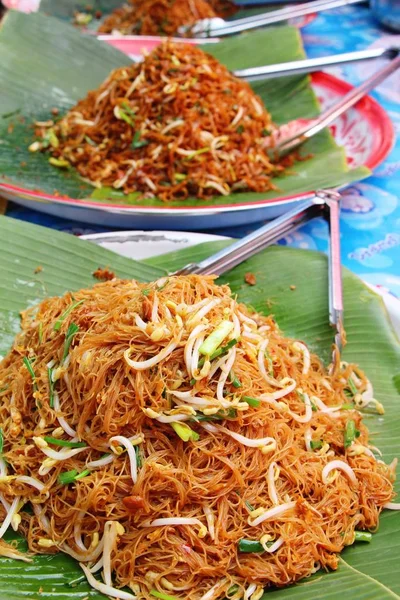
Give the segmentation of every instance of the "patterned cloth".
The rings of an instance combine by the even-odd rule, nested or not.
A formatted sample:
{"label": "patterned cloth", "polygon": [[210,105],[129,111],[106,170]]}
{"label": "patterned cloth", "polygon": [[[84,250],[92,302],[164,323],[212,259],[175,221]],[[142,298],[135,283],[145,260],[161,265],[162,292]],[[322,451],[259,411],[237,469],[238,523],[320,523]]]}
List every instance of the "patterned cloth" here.
{"label": "patterned cloth", "polygon": [[[341,222],[343,264],[371,284],[378,285],[400,298],[400,136],[397,136],[396,144],[387,160],[379,166],[371,177],[361,183],[352,186],[344,193]],[[400,46],[400,36],[392,35],[382,29],[365,6],[354,6],[321,13],[318,17],[303,29],[303,37],[308,56],[313,57],[385,45]],[[71,222],[35,212],[10,204],[7,209],[6,215],[77,234],[107,231],[104,228]],[[326,252],[328,246],[327,227],[323,221],[315,220],[293,234],[281,240],[281,244]],[[398,71],[373,94],[391,116],[396,132],[400,132],[400,75]],[[331,69],[331,73],[357,85],[379,66],[375,60],[371,62]],[[211,233],[241,237],[260,226],[260,223],[249,226],[216,230]]]}

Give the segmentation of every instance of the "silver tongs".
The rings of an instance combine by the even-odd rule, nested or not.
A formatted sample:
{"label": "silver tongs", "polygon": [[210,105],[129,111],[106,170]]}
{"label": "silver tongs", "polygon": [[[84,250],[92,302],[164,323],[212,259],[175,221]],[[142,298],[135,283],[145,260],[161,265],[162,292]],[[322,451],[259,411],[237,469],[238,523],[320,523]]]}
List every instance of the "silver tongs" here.
{"label": "silver tongs", "polygon": [[345,334],[343,326],[343,303],[340,248],[340,228],[339,221],[341,196],[337,191],[328,189],[316,192],[315,196],[298,203],[294,209],[275,219],[224,249],[198,263],[190,263],[172,274],[177,275],[198,274],[205,275],[210,274],[221,275],[277,241],[284,236],[317,217],[323,217],[328,223],[330,235],[329,252],[329,321],[335,332],[335,336],[333,348],[333,364],[335,365],[339,359],[341,350],[345,342]]}
{"label": "silver tongs", "polygon": [[321,11],[364,2],[366,0],[314,0],[314,1],[284,8],[240,19],[229,21],[216,17],[209,19],[204,19],[200,20],[193,26],[188,27],[184,26],[179,29],[179,34],[184,35],[189,31],[193,36],[200,37],[220,37],[232,35],[243,31],[266,26]]}

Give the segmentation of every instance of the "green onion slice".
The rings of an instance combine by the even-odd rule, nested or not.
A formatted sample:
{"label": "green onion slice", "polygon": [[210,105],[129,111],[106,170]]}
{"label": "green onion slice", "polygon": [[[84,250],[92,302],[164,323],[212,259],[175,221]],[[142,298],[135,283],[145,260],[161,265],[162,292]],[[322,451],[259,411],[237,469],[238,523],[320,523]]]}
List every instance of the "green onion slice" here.
{"label": "green onion slice", "polygon": [[200,438],[199,434],[190,428],[187,424],[179,422],[172,422],[171,425],[174,430],[181,439],[185,442],[192,441],[196,441]]}
{"label": "green onion slice", "polygon": [[356,437],[356,432],[357,432],[356,428],[355,421],[350,419],[351,420],[348,420],[345,427],[344,436],[344,447],[347,448],[352,444]]}
{"label": "green onion slice", "polygon": [[83,304],[84,300],[81,300],[74,303],[73,303],[63,312],[55,323],[53,327],[54,331],[59,331],[61,328],[63,322],[70,313],[76,308],[82,304]]}
{"label": "green onion slice", "polygon": [[75,323],[71,323],[68,328],[65,338],[64,345],[64,349],[62,359],[62,363],[64,362],[68,355],[70,347],[74,337],[79,330],[79,325],[78,327]]}
{"label": "green onion slice", "polygon": [[199,349],[199,353],[205,356],[211,356],[216,351],[223,341],[232,330],[234,326],[233,322],[227,320],[223,320],[205,340],[202,344]]}
{"label": "green onion slice", "polygon": [[74,442],[66,440],[56,438],[49,436],[44,436],[44,440],[49,444],[66,447],[73,448],[83,448],[87,446],[88,445],[84,442]]}
{"label": "green onion slice", "polygon": [[253,407],[259,407],[261,402],[259,399],[247,396],[243,396],[242,399],[245,402],[250,406]]}

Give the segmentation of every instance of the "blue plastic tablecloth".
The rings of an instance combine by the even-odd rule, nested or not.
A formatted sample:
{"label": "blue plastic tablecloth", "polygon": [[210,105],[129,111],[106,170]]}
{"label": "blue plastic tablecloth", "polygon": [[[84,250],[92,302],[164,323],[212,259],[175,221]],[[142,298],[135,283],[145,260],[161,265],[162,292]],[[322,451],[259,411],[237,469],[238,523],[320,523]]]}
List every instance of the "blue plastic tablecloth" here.
{"label": "blue plastic tablecloth", "polygon": [[[400,136],[397,136],[396,145],[387,160],[379,166],[370,178],[349,188],[344,196],[341,223],[343,264],[370,283],[381,286],[400,298]],[[311,57],[361,49],[372,45],[379,46],[383,41],[400,46],[400,36],[392,36],[378,25],[366,7],[357,6],[334,10],[322,13],[302,30],[307,54]],[[106,231],[104,228],[68,221],[31,211],[10,203],[6,215],[77,234]],[[324,222],[316,220],[280,242],[291,246],[326,251],[328,246],[327,229]],[[385,108],[393,120],[397,133],[400,133],[400,74],[395,74],[373,94]],[[357,85],[366,75],[366,70],[376,68],[376,62],[332,70],[335,74]],[[241,237],[261,224],[212,231],[217,234]]]}

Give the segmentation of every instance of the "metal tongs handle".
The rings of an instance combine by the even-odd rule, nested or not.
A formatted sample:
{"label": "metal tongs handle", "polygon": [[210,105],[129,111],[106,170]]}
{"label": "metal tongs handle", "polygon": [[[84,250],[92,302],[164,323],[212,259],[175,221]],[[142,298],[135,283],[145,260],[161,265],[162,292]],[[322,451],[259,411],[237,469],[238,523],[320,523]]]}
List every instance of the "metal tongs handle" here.
{"label": "metal tongs handle", "polygon": [[231,269],[249,258],[263,249],[277,241],[291,231],[296,229],[310,220],[323,213],[324,201],[318,195],[300,203],[293,209],[274,220],[208,258],[198,263],[188,264],[180,270],[175,273],[179,275],[188,274],[200,274],[205,275],[209,274],[220,275]]}
{"label": "metal tongs handle", "polygon": [[345,335],[343,327],[343,309],[340,246],[340,227],[339,223],[340,209],[340,194],[334,190],[323,190],[317,192],[313,197],[297,204],[295,208],[220,251],[198,263],[190,263],[172,274],[177,275],[198,274],[205,275],[209,274],[220,275],[248,259],[255,254],[274,243],[284,236],[318,216],[323,216],[328,222],[330,234],[329,259],[329,320],[331,325],[335,330],[335,341],[333,355],[333,364],[336,364],[345,341]]}
{"label": "metal tongs handle", "polygon": [[281,22],[291,18],[301,17],[316,12],[353,4],[363,3],[366,0],[314,0],[313,2],[303,3],[295,6],[291,6],[265,13],[231,21],[219,25],[214,28],[212,26],[209,28],[208,35],[221,37],[234,34],[243,31],[273,24]]}
{"label": "metal tongs handle", "polygon": [[233,76],[250,81],[264,80],[279,77],[298,75],[310,73],[329,67],[350,63],[381,58],[387,58],[392,59],[396,57],[400,50],[395,47],[385,48],[373,48],[365,50],[343,53],[327,56],[300,60],[249,68],[233,71]]}
{"label": "metal tongs handle", "polygon": [[290,152],[296,148],[301,144],[321,131],[354,105],[368,93],[398,69],[400,68],[400,56],[398,56],[376,72],[364,82],[346,94],[341,100],[326,110],[318,117],[310,121],[310,125],[299,131],[295,135],[277,143],[273,148],[273,152],[281,156]]}

